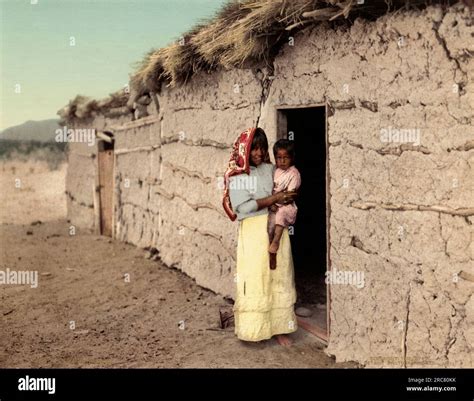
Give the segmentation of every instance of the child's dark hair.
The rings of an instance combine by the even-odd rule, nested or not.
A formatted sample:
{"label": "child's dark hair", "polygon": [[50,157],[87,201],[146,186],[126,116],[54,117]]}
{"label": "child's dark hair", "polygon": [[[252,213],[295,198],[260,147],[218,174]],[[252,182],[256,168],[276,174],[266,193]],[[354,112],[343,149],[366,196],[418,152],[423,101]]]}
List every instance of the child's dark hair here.
{"label": "child's dark hair", "polygon": [[288,154],[291,158],[292,159],[292,163],[294,163],[295,157],[295,150],[294,141],[293,141],[286,139],[280,139],[274,144],[273,151],[275,157],[276,159],[277,152],[282,149],[286,150]]}
{"label": "child's dark hair", "polygon": [[252,143],[251,148],[254,149],[258,148],[263,150],[265,154],[268,150],[268,142],[267,137],[263,129],[261,128],[256,128],[253,139]]}

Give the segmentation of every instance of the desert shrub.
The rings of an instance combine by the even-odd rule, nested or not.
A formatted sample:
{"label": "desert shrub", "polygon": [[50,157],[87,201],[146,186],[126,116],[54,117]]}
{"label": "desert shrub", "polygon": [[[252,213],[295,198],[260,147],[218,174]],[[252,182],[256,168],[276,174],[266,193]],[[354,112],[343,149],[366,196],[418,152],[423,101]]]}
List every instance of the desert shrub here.
{"label": "desert shrub", "polygon": [[29,160],[46,162],[51,171],[58,169],[61,164],[66,161],[66,143],[60,142],[21,141],[15,140],[0,140],[0,160],[6,161],[9,160],[28,161]]}

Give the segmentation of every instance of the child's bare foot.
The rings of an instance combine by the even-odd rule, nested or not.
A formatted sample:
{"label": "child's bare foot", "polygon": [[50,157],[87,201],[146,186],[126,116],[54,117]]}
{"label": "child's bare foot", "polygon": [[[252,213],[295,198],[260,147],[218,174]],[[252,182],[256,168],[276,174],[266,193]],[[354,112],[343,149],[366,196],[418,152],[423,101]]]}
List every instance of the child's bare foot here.
{"label": "child's bare foot", "polygon": [[276,338],[279,344],[285,347],[287,347],[291,346],[293,342],[292,341],[287,335],[277,335]]}
{"label": "child's bare foot", "polygon": [[269,252],[272,253],[276,254],[279,248],[279,243],[274,241],[273,240],[269,247]]}
{"label": "child's bare foot", "polygon": [[270,265],[270,269],[272,269],[272,270],[276,269],[276,259],[277,254],[275,253],[269,253]]}

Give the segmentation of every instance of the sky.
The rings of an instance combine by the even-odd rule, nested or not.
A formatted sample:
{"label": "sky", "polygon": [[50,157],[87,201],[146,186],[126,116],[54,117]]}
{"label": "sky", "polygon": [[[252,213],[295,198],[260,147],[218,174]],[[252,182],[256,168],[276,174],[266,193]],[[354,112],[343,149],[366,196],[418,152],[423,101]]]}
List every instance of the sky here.
{"label": "sky", "polygon": [[102,98],[126,85],[135,66],[151,48],[159,48],[179,39],[181,35],[202,20],[213,16],[227,0],[0,0],[0,130],[31,120],[58,118],[56,112],[78,94],[98,98]]}

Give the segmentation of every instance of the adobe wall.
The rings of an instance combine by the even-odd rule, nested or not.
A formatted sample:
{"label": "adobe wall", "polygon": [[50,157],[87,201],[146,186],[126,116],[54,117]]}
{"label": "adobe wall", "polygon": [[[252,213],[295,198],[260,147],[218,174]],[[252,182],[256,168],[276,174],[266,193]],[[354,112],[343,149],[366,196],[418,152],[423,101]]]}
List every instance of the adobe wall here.
{"label": "adobe wall", "polygon": [[[94,230],[94,193],[96,168],[97,146],[90,146],[86,143],[80,142],[72,142],[67,144],[68,160],[68,164],[66,176],[66,185],[67,215],[71,223],[82,229],[89,230]],[[68,124],[65,128],[80,129],[91,128],[89,124],[82,124],[78,125]]]}
{"label": "adobe wall", "polygon": [[[465,9],[457,8],[444,15],[439,8],[431,7],[420,13],[399,13],[373,23],[357,21],[352,27],[334,31],[322,26],[295,37],[295,45],[286,47],[275,61],[274,78],[266,75],[266,71],[236,70],[196,75],[184,88],[164,88],[159,98],[161,112],[132,123],[128,120],[114,121],[99,116],[94,123],[97,128],[123,126],[115,131],[116,145],[115,183],[116,187],[115,237],[142,247],[157,247],[163,261],[195,278],[198,284],[227,296],[233,297],[237,224],[229,221],[221,207],[222,188],[218,184],[227,163],[231,145],[237,134],[257,122],[267,132],[271,146],[276,138],[276,108],[280,106],[300,106],[328,102],[330,113],[328,119],[331,217],[330,223],[332,269],[365,272],[365,286],[360,289],[347,285],[331,285],[331,333],[328,351],[340,361],[355,360],[370,366],[473,366],[474,314],[473,284],[464,273],[454,283],[453,276],[461,271],[473,274],[473,254],[474,160],[472,118],[474,61],[471,30]],[[85,149],[71,146],[68,188],[77,201],[67,201],[70,219],[88,224],[91,220],[91,197],[87,193],[93,174],[92,162],[77,154]],[[420,130],[420,146],[381,142],[380,131],[389,127],[402,129],[415,128]],[[74,172],[73,163],[81,167],[81,172]]]}
{"label": "adobe wall", "polygon": [[[393,17],[384,17],[373,23],[357,21],[351,28],[332,31],[320,26],[307,35],[297,35],[294,46],[287,46],[275,63],[275,77],[261,119],[261,126],[268,132],[275,132],[275,107],[282,105],[296,105],[330,102],[330,114],[328,118],[331,217],[330,232],[332,269],[365,272],[365,286],[361,290],[349,285],[331,285],[331,333],[328,351],[340,361],[357,360],[369,366],[443,366],[472,367],[474,338],[474,284],[465,273],[474,274],[474,131],[473,127],[474,85],[474,30],[467,8],[458,7],[444,14],[440,8],[431,7],[422,12],[399,13]],[[420,145],[381,142],[381,130],[389,127],[401,129],[418,128],[420,133]]]}
{"label": "adobe wall", "polygon": [[[86,136],[78,136],[81,138],[86,138],[86,141],[79,142],[75,139],[67,144],[68,164],[66,179],[67,215],[72,224],[82,229],[94,232],[98,230],[98,222],[94,208],[100,204],[94,200],[94,195],[98,182],[98,169],[97,164],[98,142],[96,139],[91,147],[87,141],[89,140],[89,131]],[[83,133],[90,130],[100,131],[115,128],[131,121],[131,115],[126,115],[111,117],[99,116],[85,120],[67,121],[64,130],[72,129]]]}
{"label": "adobe wall", "polygon": [[[179,269],[196,279],[196,283],[227,296],[233,297],[234,285],[237,223],[231,223],[221,207],[222,188],[220,180],[228,161],[232,144],[237,134],[247,127],[255,125],[260,106],[261,85],[250,70],[238,70],[225,73],[201,74],[185,86],[173,89],[165,88],[159,97],[160,111],[158,122],[132,130],[128,129],[116,133],[116,187],[118,192],[116,216],[116,228],[117,238],[145,247],[149,246],[157,248],[164,263]],[[120,154],[120,150],[148,146],[154,149]]]}

